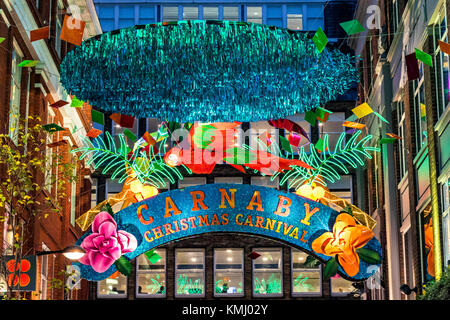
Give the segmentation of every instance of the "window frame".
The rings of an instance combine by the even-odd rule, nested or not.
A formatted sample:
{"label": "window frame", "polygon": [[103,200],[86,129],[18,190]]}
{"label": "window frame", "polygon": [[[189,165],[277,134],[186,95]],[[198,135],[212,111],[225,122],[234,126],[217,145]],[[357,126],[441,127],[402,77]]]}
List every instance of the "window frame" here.
{"label": "window frame", "polygon": [[[279,251],[280,253],[280,262],[279,271],[275,272],[281,274],[281,292],[279,293],[273,293],[265,294],[255,293],[255,259],[252,260],[252,283],[251,287],[252,293],[251,297],[254,298],[277,298],[284,297],[284,279],[283,274],[284,276],[283,259],[283,248],[281,247],[255,247],[251,249],[253,250],[252,251],[260,252],[267,251]],[[264,273],[265,272],[269,273],[271,271],[258,271]]]}
{"label": "window frame", "polygon": [[[143,255],[136,257],[135,274],[135,297],[138,298],[154,298],[158,299],[163,298],[167,298],[167,251],[169,251],[165,248],[159,248],[156,250],[160,251],[164,251],[164,257],[165,255],[164,264],[164,271],[162,272],[155,270],[139,270],[139,263],[138,258]],[[146,274],[156,274],[158,273],[164,273],[164,276],[165,290],[163,294],[155,294],[139,293],[138,291],[139,285],[138,281],[139,277],[139,275]]]}
{"label": "window frame", "polygon": [[102,281],[106,281],[108,278],[97,282],[96,288],[97,286],[96,295],[97,299],[126,299],[128,296],[128,277],[124,275],[120,274],[119,277],[125,277],[126,284],[125,289],[125,293],[111,294],[101,294],[100,291],[100,284]]}
{"label": "window frame", "polygon": [[[174,279],[174,297],[178,299],[179,298],[204,298],[206,295],[207,284],[206,277],[206,252],[205,248],[175,248],[175,256]],[[177,291],[177,275],[184,272],[178,272],[177,263],[177,252],[181,252],[180,251],[192,252],[193,251],[198,252],[202,252],[203,256],[203,267],[202,271],[190,271],[190,273],[197,273],[202,274],[203,282],[203,286],[204,286],[202,294],[178,294]]]}
{"label": "window frame", "polygon": [[[291,286],[291,296],[294,297],[322,297],[323,293],[323,281],[322,268],[322,264],[319,265],[318,268],[294,268],[294,252],[297,251],[302,252],[308,255],[309,254],[301,250],[293,248],[291,248],[291,261],[290,265],[291,269],[291,274],[290,278]],[[298,271],[313,272],[319,272],[320,292],[294,292],[294,272],[300,272]]]}
{"label": "window frame", "polygon": [[[8,135],[15,145],[17,145],[19,137],[18,135],[18,128],[20,119],[21,107],[21,96],[22,86],[23,68],[17,66],[24,60],[24,55],[19,45],[15,39],[13,39],[13,48],[11,54],[11,68],[10,83],[9,106],[9,112],[8,116],[9,120],[8,125]],[[13,110],[15,97],[18,99],[18,105]],[[17,129],[15,132],[11,131],[11,127]],[[16,115],[15,121],[11,113]],[[13,90],[17,87],[17,93]],[[16,78],[16,72],[19,73]],[[18,96],[14,95],[18,93]]]}
{"label": "window frame", "polygon": [[[217,298],[226,297],[244,297],[245,295],[245,263],[244,248],[214,248],[213,251],[213,280],[214,278],[213,285],[213,293],[214,297],[219,297]],[[236,273],[241,272],[242,280],[242,292],[240,293],[217,293],[215,289],[216,281],[217,283],[216,273],[218,272],[216,268],[216,256],[217,258],[216,251],[221,250],[222,250],[226,252],[226,250],[237,250],[241,251],[242,257],[242,267],[237,271],[232,271]],[[229,270],[231,269],[227,269],[225,270]]]}

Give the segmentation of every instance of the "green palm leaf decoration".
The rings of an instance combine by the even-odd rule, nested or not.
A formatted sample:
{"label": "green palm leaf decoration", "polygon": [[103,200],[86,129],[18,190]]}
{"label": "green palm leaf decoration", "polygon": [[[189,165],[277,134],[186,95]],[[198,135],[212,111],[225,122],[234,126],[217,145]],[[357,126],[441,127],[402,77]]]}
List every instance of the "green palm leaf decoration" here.
{"label": "green palm leaf decoration", "polygon": [[[183,177],[179,169],[168,166],[161,157],[155,155],[152,148],[150,148],[150,156],[137,147],[129,156],[130,149],[127,145],[123,134],[118,134],[119,142],[117,147],[113,138],[109,132],[105,132],[104,137],[100,136],[91,140],[86,137],[81,137],[84,145],[71,151],[73,153],[81,152],[80,160],[87,158],[86,164],[89,165],[93,164],[95,169],[102,168],[102,174],[110,173],[112,179],[117,179],[120,184],[132,174],[142,183],[148,183],[158,188],[163,188],[165,184],[164,178],[167,178],[171,183],[175,183],[174,175],[181,180]],[[162,152],[165,144],[165,139],[160,144],[159,151]]]}
{"label": "green palm leaf decoration", "polygon": [[[334,152],[323,152],[319,153],[312,145],[309,154],[305,152],[304,147],[301,147],[298,158],[317,170],[310,170],[296,165],[293,170],[288,171],[282,178],[280,182],[281,185],[290,180],[288,187],[298,189],[305,181],[314,182],[323,186],[327,186],[326,181],[333,183],[341,178],[341,173],[345,174],[349,174],[348,166],[355,168],[359,165],[363,167],[365,158],[372,159],[372,155],[368,152],[380,152],[378,148],[366,145],[372,139],[372,135],[368,135],[358,140],[362,131],[358,131],[345,143],[346,132],[341,133],[337,142]],[[325,134],[323,150],[327,150],[329,145],[328,135]]]}

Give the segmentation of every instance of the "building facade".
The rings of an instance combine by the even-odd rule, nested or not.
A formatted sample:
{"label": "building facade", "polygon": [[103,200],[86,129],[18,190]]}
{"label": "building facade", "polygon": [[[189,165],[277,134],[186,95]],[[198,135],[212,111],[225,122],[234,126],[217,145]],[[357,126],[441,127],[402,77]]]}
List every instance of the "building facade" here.
{"label": "building facade", "polygon": [[[305,265],[307,254],[268,238],[222,233],[198,236],[170,243],[155,250],[162,258],[152,265],[143,254],[132,262],[134,269],[129,277],[116,274],[105,280],[92,284],[90,297],[94,299],[169,299],[183,298],[216,299],[226,298],[245,299],[265,298],[276,299],[321,299],[354,297],[355,288],[351,282],[339,277],[323,280],[321,267],[310,268]],[[94,1],[102,28],[105,32],[121,28],[156,22],[195,19],[219,19],[267,24],[313,34],[320,27],[327,32],[331,45],[349,51],[343,40],[345,35],[338,23],[352,19],[356,2],[352,1],[160,1],[100,1]],[[220,183],[232,183],[258,185],[288,191],[285,183],[281,185],[277,179],[257,174],[249,170],[244,174],[229,166],[218,164],[210,175],[196,175],[186,176],[175,184],[168,183],[160,192],[197,185]],[[312,126],[304,120],[304,114],[299,114],[289,118],[304,128],[313,143],[326,134],[335,142],[343,130],[342,123],[349,115],[356,102],[356,87],[336,100],[329,102],[325,107],[333,112],[327,121],[321,125]],[[93,173],[92,207],[122,190],[122,185],[104,175]],[[348,200],[356,200],[356,179],[353,173],[342,178],[338,183],[328,185],[331,191]],[[156,131],[161,124],[160,119],[136,119],[132,131],[137,136]],[[243,130],[253,129],[256,135],[269,131],[276,140],[284,131],[277,132],[265,121],[241,124]],[[111,132],[114,137],[125,130],[111,121],[105,113],[105,125],[96,128]],[[253,252],[258,252],[261,256],[253,260],[247,256]],[[121,203],[112,209],[118,212]]]}
{"label": "building facade", "polygon": [[[56,124],[68,130],[42,134],[47,143],[45,152],[50,159],[53,153],[62,156],[62,163],[72,162],[71,148],[81,143],[80,137],[85,135],[91,126],[90,106],[86,105],[81,108],[70,108],[71,98],[59,84],[59,66],[66,53],[73,48],[71,44],[61,40],[60,36],[64,15],[70,12],[86,22],[85,39],[101,32],[94,7],[91,1],[54,0],[50,1],[28,0],[16,1],[5,0],[0,2],[0,36],[5,39],[0,45],[0,71],[2,75],[0,85],[0,133],[9,135],[11,145],[19,149],[12,130],[17,127],[17,119],[23,119],[28,124],[28,117],[40,116],[43,124]],[[51,198],[56,209],[57,204],[63,209],[58,213],[52,213],[53,207],[49,209],[45,219],[35,219],[26,236],[30,241],[22,248],[25,255],[33,255],[37,252],[60,250],[73,244],[82,233],[75,223],[75,218],[90,207],[91,169],[84,162],[75,160],[76,164],[74,171],[77,180],[70,182],[64,182],[66,197],[58,203],[55,185],[49,185],[41,190],[38,198],[42,204],[44,198]],[[64,284],[64,270],[72,263],[61,254],[51,254],[37,257],[36,276],[37,283],[35,292],[27,292],[21,296],[30,299],[84,299],[88,297],[87,282],[83,281],[65,294],[64,285],[56,287],[57,280]],[[2,219],[0,235],[0,255],[11,255],[11,243],[16,231],[11,229],[12,218],[8,215],[10,208],[0,206],[0,215],[7,218]],[[29,32],[49,25],[49,38],[31,42]],[[40,60],[39,64],[34,67],[20,67],[19,63],[26,60]],[[46,174],[36,174],[34,183],[45,186]],[[60,100],[66,101],[70,104],[59,108],[53,108],[49,105]],[[5,182],[5,168],[0,164],[0,181]],[[0,286],[0,295],[5,289],[5,281]],[[64,142],[55,147],[47,146],[60,141]]]}
{"label": "building facade", "polygon": [[[449,170],[448,137],[449,110],[448,106],[449,70],[448,55],[439,49],[439,41],[448,42],[448,13],[450,8],[448,1],[395,0],[385,1],[369,1],[359,1],[355,16],[360,22],[369,21],[373,27],[351,40],[351,45],[361,57],[359,63],[361,78],[359,89],[360,102],[366,102],[388,120],[389,124],[377,120],[366,122],[369,132],[380,140],[392,132],[402,138],[391,144],[382,144],[381,157],[374,158],[358,176],[359,191],[367,195],[359,204],[378,221],[381,227],[379,238],[384,247],[386,258],[380,276],[384,281],[384,287],[370,287],[367,294],[373,299],[415,299],[415,293],[407,295],[401,293],[400,286],[405,283],[411,288],[417,287],[419,294],[426,282],[439,277],[443,269],[449,265],[449,220],[448,211],[449,203],[448,184]],[[415,53],[416,48],[432,56],[432,67],[419,61],[418,77],[408,75],[407,56]]]}

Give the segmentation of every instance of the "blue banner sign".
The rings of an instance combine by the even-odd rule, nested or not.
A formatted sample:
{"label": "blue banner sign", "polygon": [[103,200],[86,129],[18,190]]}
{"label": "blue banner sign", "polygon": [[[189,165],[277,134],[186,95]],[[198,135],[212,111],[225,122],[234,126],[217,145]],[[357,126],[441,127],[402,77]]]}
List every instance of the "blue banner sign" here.
{"label": "blue banner sign", "polygon": [[[347,275],[340,262],[338,273],[345,278],[353,280],[365,279],[377,271],[380,262],[371,263],[359,258],[356,253],[361,243],[358,239],[350,239],[351,243],[345,243],[345,239],[339,239],[339,235],[349,231],[345,224],[353,218],[348,218],[335,227],[336,220],[340,213],[315,201],[293,194],[271,188],[241,184],[208,184],[169,191],[130,206],[118,212],[114,216],[118,230],[126,231],[135,237],[138,243],[136,250],[124,254],[128,259],[132,259],[152,249],[172,241],[207,233],[238,233],[262,236],[278,240],[308,253],[325,263],[333,257],[348,264],[349,259],[356,256],[356,274],[352,276]],[[105,279],[117,270],[114,264],[102,273],[95,272],[91,266],[79,263],[82,278],[96,281]],[[374,237],[364,243],[364,252],[374,252],[381,258],[381,245]],[[343,255],[339,258],[339,254],[327,255],[320,252],[317,247],[324,248],[331,245]],[[93,231],[89,231],[76,242],[79,246],[85,237],[89,236]],[[316,246],[312,245],[316,239]]]}

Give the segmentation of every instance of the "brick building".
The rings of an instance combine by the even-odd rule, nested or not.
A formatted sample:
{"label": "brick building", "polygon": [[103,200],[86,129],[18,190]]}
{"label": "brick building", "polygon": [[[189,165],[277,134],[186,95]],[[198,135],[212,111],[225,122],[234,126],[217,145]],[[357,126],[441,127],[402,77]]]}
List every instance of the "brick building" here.
{"label": "brick building", "polygon": [[[6,38],[0,45],[0,123],[5,124],[0,127],[0,132],[10,134],[15,121],[13,115],[26,119],[28,115],[33,116],[39,115],[44,124],[56,123],[67,130],[45,135],[48,143],[65,140],[67,142],[55,148],[46,147],[48,153],[57,153],[63,156],[63,162],[71,161],[70,148],[80,144],[80,136],[84,136],[91,126],[90,119],[90,106],[86,105],[81,108],[71,108],[70,104],[59,108],[50,108],[50,103],[61,100],[71,102],[71,98],[59,84],[59,65],[65,54],[74,46],[61,40],[60,35],[64,15],[71,11],[67,8],[71,5],[72,13],[86,22],[84,38],[93,36],[101,32],[92,1],[60,0],[51,0],[45,1],[31,0],[9,1],[0,1],[0,37]],[[63,210],[59,213],[51,214],[45,219],[35,220],[31,233],[32,242],[23,248],[28,256],[40,251],[49,251],[60,250],[74,243],[82,232],[75,224],[75,218],[90,207],[91,169],[81,161],[76,164],[76,182],[66,183],[66,197],[60,204]],[[53,278],[63,279],[59,272],[64,270],[71,262],[59,253],[37,257],[37,291],[25,294],[28,299],[87,299],[87,283],[83,281],[80,287],[71,291],[65,296],[63,288],[53,288],[51,284]],[[10,254],[10,241],[13,234],[8,221],[1,222],[0,241],[1,246],[0,254],[5,255]],[[30,31],[46,26],[50,27],[49,38],[30,42]],[[17,67],[23,60],[40,60],[36,67]],[[55,197],[53,186],[50,190],[44,189],[39,197]],[[1,216],[8,215],[8,208],[0,208]],[[46,177],[38,175],[35,183],[41,183]],[[3,180],[5,172],[0,172],[0,180]],[[15,143],[11,134],[11,143]]]}
{"label": "brick building", "polygon": [[[424,283],[438,276],[450,260],[449,243],[448,148],[446,144],[448,132],[449,114],[448,101],[449,67],[448,56],[439,50],[438,41],[448,42],[448,23],[449,1],[396,0],[384,1],[359,1],[355,16],[360,22],[372,26],[351,40],[351,45],[361,57],[359,64],[361,75],[359,90],[360,102],[366,102],[388,120],[389,125],[374,118],[366,122],[369,132],[380,140],[388,133],[393,133],[403,138],[391,144],[382,144],[382,151],[379,157],[374,158],[358,176],[358,188],[365,196],[358,205],[380,222],[379,238],[384,248],[386,258],[381,273],[385,286],[372,287],[368,292],[370,299],[415,299],[415,294],[407,295],[401,293],[400,286],[405,283],[412,288],[417,287],[420,293]],[[419,79],[408,79],[406,56],[414,53],[416,48],[432,56],[433,66],[428,65],[419,61]]]}

